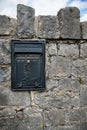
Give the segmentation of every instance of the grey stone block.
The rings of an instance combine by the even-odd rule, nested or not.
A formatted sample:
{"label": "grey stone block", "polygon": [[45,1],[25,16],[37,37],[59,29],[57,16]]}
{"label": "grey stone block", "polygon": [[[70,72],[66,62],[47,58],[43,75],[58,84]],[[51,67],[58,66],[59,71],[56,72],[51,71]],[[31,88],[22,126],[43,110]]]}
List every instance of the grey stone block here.
{"label": "grey stone block", "polygon": [[11,117],[16,115],[16,111],[14,109],[7,107],[8,108],[1,109],[0,112],[0,118],[2,118]]}
{"label": "grey stone block", "polygon": [[9,130],[9,126],[10,122],[9,118],[4,118],[6,119],[0,119],[0,130]]}
{"label": "grey stone block", "polygon": [[82,34],[82,39],[87,39],[87,21],[81,23],[81,29],[82,33],[81,36]]}
{"label": "grey stone block", "polygon": [[[43,130],[43,123],[41,117],[42,116],[38,116],[34,115],[35,116],[31,115],[31,117],[28,117],[23,120],[20,124],[18,128],[18,130],[32,130],[30,129],[34,130],[32,129],[39,130]],[[21,124],[22,122],[22,126]],[[38,115],[38,114],[37,113],[37,115]],[[33,116],[33,117],[32,118],[32,116]]]}
{"label": "grey stone block", "polygon": [[71,92],[70,94],[66,91],[62,90],[58,90],[58,87],[53,90],[47,92],[35,94],[34,97],[34,103],[40,107],[41,108],[46,109],[59,108],[59,109],[64,108],[68,108],[72,106],[73,106],[71,99],[72,97],[71,96]]}
{"label": "grey stone block", "polygon": [[49,97],[52,96],[48,94],[50,93],[38,93],[34,95],[34,99],[32,100],[34,100],[34,104],[38,105],[39,106],[41,107],[39,108],[47,108],[51,107],[51,100],[53,100]]}
{"label": "grey stone block", "polygon": [[7,66],[0,66],[0,83],[8,81],[11,79],[11,67]]}
{"label": "grey stone block", "polygon": [[33,38],[35,35],[34,25],[35,17],[35,10],[32,8],[24,5],[18,4],[17,7],[17,15],[18,29],[18,36],[21,38]]}
{"label": "grey stone block", "polygon": [[85,60],[81,59],[76,59],[78,60],[74,60],[72,63],[72,76],[75,77],[81,77],[79,78],[83,77],[86,77],[87,75],[87,61],[84,59]]}
{"label": "grey stone block", "polygon": [[54,42],[53,44],[50,44],[48,50],[50,56],[57,55],[57,46]]}
{"label": "grey stone block", "polygon": [[10,40],[8,40],[0,39],[0,64],[7,64],[11,63],[10,54]]}
{"label": "grey stone block", "polygon": [[80,130],[80,126],[74,125],[65,125],[61,126],[57,126],[53,127],[54,126],[49,126],[45,127],[45,130]]}
{"label": "grey stone block", "polygon": [[43,110],[37,107],[27,107],[23,109],[23,115],[24,117],[28,117],[33,114],[35,116],[36,114],[37,118],[39,116],[41,116],[42,111]]}
{"label": "grey stone block", "polygon": [[59,25],[58,20],[56,16],[38,16],[37,20],[36,24],[37,22],[37,29],[35,30],[37,30],[36,34],[37,32],[37,37],[41,38],[52,39],[50,38],[55,39],[59,39],[59,34],[60,36],[59,29]]}
{"label": "grey stone block", "polygon": [[58,81],[56,80],[49,79],[47,80],[46,81],[46,90],[52,90],[58,87]]}
{"label": "grey stone block", "polygon": [[85,123],[80,123],[80,130],[87,130],[87,122],[83,122]]}
{"label": "grey stone block", "polygon": [[87,58],[87,43],[86,42],[82,44],[80,44],[80,57],[85,58]]}
{"label": "grey stone block", "polygon": [[85,122],[86,120],[86,112],[82,109],[71,109],[69,114],[69,118],[71,123],[80,122],[78,123],[82,122]]}
{"label": "grey stone block", "polygon": [[46,55],[45,53],[46,57],[45,59],[46,61],[46,66],[45,71],[46,69],[45,73],[46,71],[46,78],[48,78],[48,69],[50,64],[49,61],[49,57],[47,45],[46,46]]}
{"label": "grey stone block", "polygon": [[78,8],[74,7],[68,7],[61,9],[58,13],[58,17],[60,29],[60,37],[65,39],[69,39],[67,38],[72,39],[80,39],[81,38],[80,31],[80,12]]}
{"label": "grey stone block", "polygon": [[62,130],[80,130],[80,127],[79,126],[74,124],[75,125],[68,126],[70,125],[66,126],[64,126],[63,125]]}
{"label": "grey stone block", "polygon": [[57,126],[56,127],[60,125],[64,125],[65,123],[65,114],[63,110],[53,109],[54,110],[46,111],[44,112],[45,126],[55,126],[53,127]]}
{"label": "grey stone block", "polygon": [[62,90],[70,91],[75,92],[76,95],[76,91],[78,94],[80,90],[80,84],[78,80],[79,79],[73,78],[74,79],[70,78],[64,78],[59,80],[59,85],[58,83],[59,87],[58,88]]}
{"label": "grey stone block", "polygon": [[80,99],[79,94],[75,93],[75,96],[71,91],[71,98],[72,96],[71,101],[69,104],[69,108],[79,108],[80,106]]}
{"label": "grey stone block", "polygon": [[57,56],[54,56],[50,57],[50,62],[48,70],[48,74],[49,78],[51,78],[55,76],[56,76],[57,67],[56,69],[57,65]]}
{"label": "grey stone block", "polygon": [[30,105],[30,97],[28,92],[13,92],[12,93],[11,88],[7,87],[4,87],[0,86],[0,105],[5,106],[16,106],[14,105],[22,106],[26,106]]}
{"label": "grey stone block", "polygon": [[71,57],[73,59],[77,59],[79,56],[79,46],[76,44],[59,44],[58,47],[58,55],[60,56]]}
{"label": "grey stone block", "polygon": [[31,108],[31,110],[29,107],[31,114],[30,112],[29,116],[25,116],[24,113],[17,112],[15,115],[10,117],[9,114],[8,114],[6,118],[0,118],[0,130],[35,130],[33,129],[38,130],[43,130],[43,120],[42,116],[40,112],[36,112],[35,110]]}
{"label": "grey stone block", "polygon": [[[41,112],[42,111],[40,111],[36,108],[31,109],[33,108],[27,108],[27,111],[26,108],[23,112],[24,115],[23,120],[20,124],[19,126],[20,130],[22,129],[22,130],[26,129],[27,130],[35,130],[33,129],[38,130],[43,130],[44,125],[43,122],[43,118]],[[21,123],[23,123],[22,125],[21,127]],[[19,129],[18,128],[18,130],[19,130]]]}
{"label": "grey stone block", "polygon": [[3,16],[0,16],[0,36],[7,36],[16,34],[17,22],[17,20],[6,16],[5,15],[1,15]]}
{"label": "grey stone block", "polygon": [[69,77],[71,75],[71,71],[72,61],[70,58],[66,58],[61,56],[54,56],[50,57],[50,65],[48,66],[50,66],[48,71],[49,75],[50,78],[55,77]]}
{"label": "grey stone block", "polygon": [[85,85],[85,87],[81,89],[80,94],[80,106],[85,107],[87,106],[87,87]]}
{"label": "grey stone block", "polygon": [[44,130],[63,130],[63,127],[61,126],[54,126],[56,127],[52,126],[45,126]]}

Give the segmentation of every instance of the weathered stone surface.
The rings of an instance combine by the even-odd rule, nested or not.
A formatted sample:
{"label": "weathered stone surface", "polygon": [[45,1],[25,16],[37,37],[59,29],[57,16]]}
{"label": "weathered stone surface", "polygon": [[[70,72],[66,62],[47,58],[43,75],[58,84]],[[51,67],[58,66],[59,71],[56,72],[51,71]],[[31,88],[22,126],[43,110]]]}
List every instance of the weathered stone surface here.
{"label": "weathered stone surface", "polygon": [[74,7],[68,7],[61,9],[58,13],[58,17],[60,29],[60,37],[66,39],[64,38],[68,38],[71,39],[69,38],[74,39],[80,39],[81,38],[80,33],[80,12],[78,8]]}
{"label": "weathered stone surface", "polygon": [[8,40],[0,39],[0,64],[9,64],[11,62],[10,53],[10,40]]}
{"label": "weathered stone surface", "polygon": [[[44,125],[43,122],[43,118],[41,114],[41,111],[39,109],[35,108],[26,108],[23,112],[24,117],[24,121],[23,126],[26,126],[24,127],[21,126],[21,127],[23,130],[27,128],[28,130],[32,130],[30,129],[34,130],[32,129],[39,130],[43,130]],[[27,118],[26,119],[26,117],[27,117]],[[26,123],[27,123],[27,124],[26,125]]]}
{"label": "weathered stone surface", "polygon": [[87,39],[87,21],[81,23],[81,29],[82,33],[81,36],[82,34],[82,39]]}
{"label": "weathered stone surface", "polygon": [[77,124],[75,125],[63,126],[62,129],[58,129],[61,130],[80,130],[80,128]]}
{"label": "weathered stone surface", "polygon": [[48,71],[49,75],[50,78],[55,77],[69,77],[71,74],[71,70],[72,62],[70,58],[66,58],[61,56],[54,56],[50,57],[50,66]]}
{"label": "weathered stone surface", "polygon": [[32,8],[24,5],[18,4],[17,9],[17,14],[18,28],[18,36],[21,38],[33,38],[35,35],[34,25],[35,17],[35,10]]}
{"label": "weathered stone surface", "polygon": [[[21,113],[20,115],[20,112],[18,112],[13,115],[14,114],[10,115],[9,116],[9,112],[5,118],[4,117],[0,118],[0,130],[32,130],[30,129],[34,130],[32,129],[39,130],[43,130],[43,128],[44,124],[43,126],[43,120],[42,116],[40,112],[35,110],[36,109],[29,108],[29,115],[27,116],[26,117],[25,113]],[[11,114],[11,111],[10,112]]]}
{"label": "weathered stone surface", "polygon": [[48,69],[50,64],[49,60],[48,47],[48,43],[46,43],[46,51],[45,58],[46,56],[45,60],[46,58],[46,72],[45,70],[46,74],[46,78],[48,78]]}
{"label": "weathered stone surface", "polygon": [[36,114],[38,117],[40,115],[41,116],[42,109],[35,107],[34,108],[30,107],[26,107],[25,109],[24,107],[23,113],[24,117],[29,116],[33,114]]}
{"label": "weathered stone surface", "polygon": [[[58,87],[54,89],[53,89],[50,91],[42,93],[38,93],[34,95],[34,103],[40,107],[40,108],[45,109],[60,108],[58,109],[63,108],[61,109],[68,108],[76,107],[80,106],[79,100],[80,99],[76,97],[78,97],[78,93],[75,93],[75,96],[74,93],[67,91],[63,90],[59,90]],[[73,100],[75,100],[75,104],[74,101]],[[79,106],[74,106],[77,105]]]}
{"label": "weathered stone surface", "polygon": [[44,130],[63,130],[63,127],[61,126],[54,126],[56,127],[52,126],[45,126]]}
{"label": "weathered stone surface", "polygon": [[0,130],[9,130],[10,129],[9,126],[10,122],[9,118],[4,118],[6,119],[0,119]]}
{"label": "weathered stone surface", "polygon": [[[54,126],[49,126],[45,127],[45,130],[80,130],[80,126],[76,125],[65,125],[61,126],[57,126],[53,127]],[[81,130],[82,130],[82,129],[81,128]]]}
{"label": "weathered stone surface", "polygon": [[[72,92],[76,92],[79,93],[80,89],[80,83],[78,79],[74,78],[73,79],[69,78],[64,78],[59,80],[59,84],[58,88],[61,90],[71,91]],[[75,94],[76,94],[77,93],[75,93]]]}
{"label": "weathered stone surface", "polygon": [[71,39],[67,39],[63,40],[61,39],[56,41],[59,45],[62,44],[70,45],[73,44],[71,45],[78,44],[78,46],[81,41],[82,43],[82,39],[80,42],[79,38],[77,41],[77,39],[73,39],[69,40]]}
{"label": "weathered stone surface", "polygon": [[80,106],[85,107],[87,106],[87,87],[86,86],[84,87],[82,86],[80,93]]}
{"label": "weathered stone surface", "polygon": [[7,106],[16,106],[14,105],[25,106],[23,105],[27,106],[30,105],[30,97],[28,92],[13,92],[12,93],[11,88],[7,87],[8,88],[0,86],[0,105]]}
{"label": "weathered stone surface", "polygon": [[16,32],[17,23],[16,19],[11,18],[4,15],[2,16],[0,16],[0,36],[5,36],[14,35]]}
{"label": "weathered stone surface", "polygon": [[57,68],[56,70],[57,62],[57,56],[54,56],[50,57],[50,64],[48,70],[49,79],[50,78],[56,76],[56,74]]}
{"label": "weathered stone surface", "polygon": [[51,39],[49,38],[58,39],[60,34],[59,31],[59,25],[58,20],[56,16],[38,16],[37,21],[36,19],[37,26],[37,30],[36,28],[37,32],[37,37],[42,38]]}
{"label": "weathered stone surface", "polygon": [[[71,101],[69,105],[70,108],[76,108],[80,107],[80,99],[79,94],[74,93],[76,94],[75,95],[71,93],[72,95]],[[73,97],[73,95],[74,95],[74,96]]]}
{"label": "weathered stone surface", "polygon": [[49,50],[49,54],[50,56],[57,55],[57,45],[55,44],[50,44],[49,47],[48,52]]}
{"label": "weathered stone surface", "polygon": [[28,117],[22,120],[22,123],[21,121],[17,129],[18,130],[32,130],[30,129],[34,130],[32,129],[39,130],[43,130],[43,123],[41,118],[38,114],[36,115],[32,114],[32,115],[29,116],[31,117]]}
{"label": "weathered stone surface", "polygon": [[85,58],[87,58],[87,43],[84,43],[80,45],[80,57]]}
{"label": "weathered stone surface", "polygon": [[54,110],[46,111],[44,113],[45,124],[43,125],[48,126],[52,127],[50,126],[54,127],[52,126],[56,127],[55,126],[57,127],[59,125],[64,125],[65,123],[65,114],[63,110],[53,109]]}
{"label": "weathered stone surface", "polygon": [[83,122],[85,123],[80,123],[80,130],[87,130],[87,122]]}
{"label": "weathered stone surface", "polygon": [[0,83],[3,82],[7,81],[11,79],[11,67],[7,66],[0,66]]}
{"label": "weathered stone surface", "polygon": [[85,122],[86,120],[86,112],[82,109],[83,110],[79,109],[71,109],[69,115],[70,122],[73,123],[77,121],[78,122]]}
{"label": "weathered stone surface", "polygon": [[87,60],[85,59],[86,60],[80,59],[76,59],[78,60],[74,60],[72,64],[72,76],[75,77],[86,77],[87,75]]}
{"label": "weathered stone surface", "polygon": [[59,44],[58,47],[58,55],[61,56],[70,57],[74,59],[77,59],[79,56],[79,46],[76,44]]}
{"label": "weathered stone surface", "polygon": [[65,106],[67,106],[67,103],[69,108],[75,107],[76,108],[80,107],[80,100],[79,96],[80,90],[80,84],[78,80],[78,79],[64,78],[65,79],[60,79],[59,81],[58,88],[55,89],[57,94],[60,96],[62,95],[62,96],[66,95],[71,98],[70,99],[69,101],[65,103]]}
{"label": "weathered stone surface", "polygon": [[16,111],[14,109],[10,108],[3,108],[5,109],[1,109],[0,112],[0,118],[4,118],[8,117],[12,116],[11,117],[16,115]]}
{"label": "weathered stone surface", "polygon": [[55,80],[50,79],[46,80],[46,89],[48,90],[52,90],[58,87],[58,81],[56,80]]}

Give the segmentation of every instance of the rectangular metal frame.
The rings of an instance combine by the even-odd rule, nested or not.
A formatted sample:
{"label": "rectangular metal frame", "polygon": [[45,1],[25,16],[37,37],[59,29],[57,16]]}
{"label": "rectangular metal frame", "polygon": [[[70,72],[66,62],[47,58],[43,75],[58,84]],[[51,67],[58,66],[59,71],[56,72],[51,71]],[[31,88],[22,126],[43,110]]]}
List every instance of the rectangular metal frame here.
{"label": "rectangular metal frame", "polygon": [[11,86],[12,90],[17,91],[18,91],[22,90],[29,91],[27,90],[32,91],[34,90],[41,91],[45,90],[45,40],[35,40],[37,41],[33,40],[12,40],[11,43]]}

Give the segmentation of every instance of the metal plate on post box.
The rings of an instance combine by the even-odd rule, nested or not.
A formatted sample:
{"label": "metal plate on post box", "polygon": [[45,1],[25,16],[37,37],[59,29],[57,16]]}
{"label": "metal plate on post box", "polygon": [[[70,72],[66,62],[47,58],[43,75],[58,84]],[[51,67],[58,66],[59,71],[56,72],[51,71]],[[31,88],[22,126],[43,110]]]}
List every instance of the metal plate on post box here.
{"label": "metal plate on post box", "polygon": [[11,45],[11,75],[12,85],[11,83],[12,87],[12,90],[32,90],[30,91],[35,90],[44,90],[45,88],[45,41],[40,40],[38,41],[30,41],[12,40]]}

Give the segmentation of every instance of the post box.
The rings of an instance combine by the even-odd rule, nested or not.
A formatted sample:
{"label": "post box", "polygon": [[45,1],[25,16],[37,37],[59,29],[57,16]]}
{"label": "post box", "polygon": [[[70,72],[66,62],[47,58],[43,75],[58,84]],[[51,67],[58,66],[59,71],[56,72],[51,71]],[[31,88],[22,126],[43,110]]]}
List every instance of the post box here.
{"label": "post box", "polygon": [[35,90],[39,90],[41,91],[45,89],[45,40],[31,40],[27,41],[21,40],[12,40],[11,43],[11,84],[12,90],[17,90],[15,91],[24,90],[28,90],[32,91]]}

